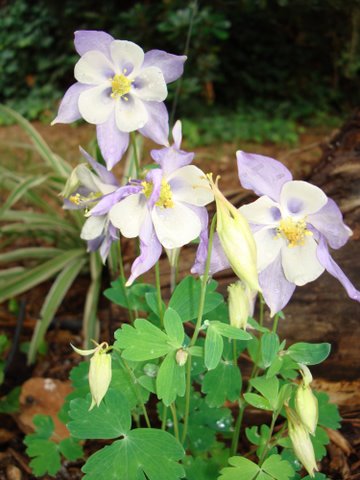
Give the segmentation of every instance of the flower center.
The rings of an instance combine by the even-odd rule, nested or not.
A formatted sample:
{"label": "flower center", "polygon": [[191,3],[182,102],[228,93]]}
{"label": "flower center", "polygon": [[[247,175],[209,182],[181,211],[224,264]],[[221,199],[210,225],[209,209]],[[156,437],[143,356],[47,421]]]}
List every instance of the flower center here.
{"label": "flower center", "polygon": [[[174,203],[172,197],[172,192],[169,184],[163,179],[161,182],[161,187],[159,197],[155,205],[164,208],[174,208]],[[153,191],[153,183],[151,182],[144,181],[140,184],[143,186],[143,192],[146,198],[149,199]]]}
{"label": "flower center", "polygon": [[78,193],[75,194],[70,196],[69,199],[73,204],[80,206],[86,204],[90,202],[94,202],[103,195],[101,192],[90,192],[88,196],[82,195]]}
{"label": "flower center", "polygon": [[[122,97],[128,93],[131,89],[131,87],[132,81],[127,77],[123,74],[116,74],[111,80],[111,84],[112,90],[111,97],[115,99]],[[127,97],[124,97],[124,100],[127,100]]]}
{"label": "flower center", "polygon": [[282,237],[288,241],[288,247],[300,246],[304,245],[306,236],[311,236],[313,233],[306,228],[306,221],[303,219],[299,220],[295,220],[291,217],[288,217],[281,220],[277,229],[277,238]]}

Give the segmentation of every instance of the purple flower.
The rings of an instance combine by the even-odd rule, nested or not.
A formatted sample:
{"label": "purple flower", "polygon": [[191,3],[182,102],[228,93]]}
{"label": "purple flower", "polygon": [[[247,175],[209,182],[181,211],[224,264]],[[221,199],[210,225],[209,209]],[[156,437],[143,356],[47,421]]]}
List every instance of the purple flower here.
{"label": "purple flower", "polygon": [[75,47],[81,57],[75,66],[74,74],[77,82],[68,89],[60,105],[57,116],[52,123],[70,123],[82,117],[88,122],[97,126],[97,136],[100,149],[109,170],[120,160],[129,143],[129,132],[137,130],[142,134],[159,144],[168,145],[168,113],[163,102],[167,95],[167,85],[181,76],[186,57],[174,55],[158,50],[151,50],[145,54],[139,46],[129,41],[116,40],[107,33],[99,31],[77,31],[75,35]]}
{"label": "purple flower", "polygon": [[342,214],[333,200],[329,199],[321,189],[304,181],[294,181],[286,167],[276,160],[263,156],[237,151],[237,158],[240,181],[243,187],[252,190],[261,197],[254,202],[240,208],[252,228],[257,247],[257,262],[260,282],[265,300],[271,310],[272,315],[282,309],[288,302],[296,286],[301,286],[316,279],[326,270],[341,282],[351,299],[360,301],[360,294],[330,256],[328,246],[338,249],[347,242],[352,232],[343,222]]}
{"label": "purple flower", "polygon": [[86,211],[87,218],[81,231],[80,237],[88,243],[88,251],[99,250],[104,263],[108,255],[112,242],[118,240],[118,234],[116,229],[109,220],[108,212],[112,205],[121,199],[139,190],[141,187],[134,185],[119,186],[117,181],[111,172],[97,162],[84,150],[80,148],[82,154],[91,166],[93,171],[90,170],[87,165],[81,164],[74,169],[62,193],[64,197],[64,208],[69,209],[82,209]]}
{"label": "purple flower", "polygon": [[170,250],[179,248],[200,236],[207,225],[207,210],[203,207],[213,200],[213,196],[204,173],[198,167],[188,164],[192,161],[193,155],[180,150],[181,134],[181,124],[177,123],[173,131],[175,141],[174,145],[165,149],[151,151],[153,159],[159,164],[160,168],[152,169],[141,183],[138,192],[128,196],[112,206],[109,212],[109,217],[112,224],[119,229],[122,235],[128,238],[140,237],[140,255],[133,263],[130,277],[127,283],[129,285],[139,276],[151,268],[161,255],[162,246]]}

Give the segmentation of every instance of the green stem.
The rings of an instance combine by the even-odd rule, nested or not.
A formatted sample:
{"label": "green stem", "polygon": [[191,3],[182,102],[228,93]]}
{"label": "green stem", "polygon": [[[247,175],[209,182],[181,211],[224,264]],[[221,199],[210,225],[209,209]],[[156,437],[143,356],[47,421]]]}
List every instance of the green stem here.
{"label": "green stem", "polygon": [[161,430],[166,430],[167,411],[168,406],[163,405],[163,410],[162,419]]}
{"label": "green stem", "polygon": [[278,326],[279,319],[280,317],[278,313],[276,313],[274,319],[272,331],[274,333],[276,333]]}
{"label": "green stem", "polygon": [[122,252],[121,247],[121,241],[119,238],[118,244],[119,266],[120,273],[121,283],[126,301],[129,319],[132,324],[133,324],[134,320],[134,313],[131,308],[128,292],[127,288],[125,285],[126,281],[124,269]]}
{"label": "green stem", "polygon": [[164,316],[162,301],[161,287],[160,278],[160,273],[159,262],[156,262],[155,267],[156,286],[157,296],[158,306],[160,321],[161,326],[163,327],[163,314]]}
{"label": "green stem", "polygon": [[264,316],[264,312],[265,302],[263,297],[260,293],[259,296],[260,304],[259,321],[260,326],[263,326]]}
{"label": "green stem", "polygon": [[237,366],[237,349],[236,340],[234,339],[232,340],[233,352],[233,362],[234,366]]}
{"label": "green stem", "polygon": [[270,429],[268,439],[260,457],[259,461],[259,465],[261,466],[269,450],[270,443],[272,438],[273,432],[278,415],[278,413],[274,412],[273,411],[271,426],[270,424]]}
{"label": "green stem", "polygon": [[135,166],[136,176],[138,179],[140,175],[140,164],[137,147],[136,140],[136,136],[135,132],[131,132],[130,134],[131,138],[131,142],[133,147],[133,157]]}
{"label": "green stem", "polygon": [[173,418],[174,430],[175,436],[178,441],[180,441],[179,430],[177,414],[176,409],[175,403],[171,403],[173,404],[170,404],[170,409],[172,413]]}
{"label": "green stem", "polygon": [[138,387],[137,380],[133,372],[130,368],[126,361],[122,358],[121,359],[131,379],[137,399],[142,409],[146,424],[148,428],[152,428],[151,425],[144,402],[142,401],[140,392]]}
{"label": "green stem", "polygon": [[[194,0],[192,7],[191,15],[186,39],[184,51],[184,55],[188,55],[192,33],[195,16],[198,8],[197,1],[198,0]],[[182,75],[178,80],[171,111],[170,120],[169,124],[172,126],[174,122],[175,114],[180,94],[182,82]]]}
{"label": "green stem", "polygon": [[238,447],[239,440],[241,427],[244,413],[245,410],[247,405],[245,401],[242,401],[240,407],[239,413],[237,418],[233,435],[232,440],[231,448],[230,452],[230,456],[232,456],[236,455],[236,454]]}
{"label": "green stem", "polygon": [[[204,310],[206,294],[206,289],[209,276],[212,246],[216,223],[216,212],[213,218],[210,229],[208,249],[205,270],[202,279],[200,298],[197,320],[193,336],[192,337],[189,346],[193,346],[195,343],[199,334]],[[190,407],[191,379],[191,356],[189,356],[187,361],[186,378],[185,410],[184,411],[184,424],[182,436],[182,443],[184,443],[187,434],[189,417]]]}

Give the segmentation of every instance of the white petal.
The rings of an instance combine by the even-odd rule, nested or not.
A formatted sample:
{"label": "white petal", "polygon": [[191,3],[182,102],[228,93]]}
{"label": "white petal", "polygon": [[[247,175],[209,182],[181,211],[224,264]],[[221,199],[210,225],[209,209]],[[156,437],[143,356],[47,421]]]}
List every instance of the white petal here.
{"label": "white petal", "polygon": [[180,203],[174,202],[174,207],[168,208],[155,207],[151,213],[154,226],[157,236],[161,244],[166,248],[172,249],[181,247],[198,237],[201,231],[201,222],[198,216],[191,210]]}
{"label": "white petal", "polygon": [[133,238],[139,235],[140,230],[147,212],[146,200],[144,195],[141,193],[130,195],[112,207],[109,212],[109,218],[112,224],[119,229],[122,235],[128,238]]}
{"label": "white petal", "polygon": [[144,53],[141,47],[130,41],[114,40],[110,45],[110,51],[113,62],[117,73],[126,73],[127,75],[131,74],[135,74],[139,70],[143,63],[144,59]]}
{"label": "white petal", "polygon": [[282,257],[282,264],[285,276],[286,276],[287,280],[299,286],[301,286],[318,278],[323,272],[325,270],[318,260],[316,252],[317,248],[317,244],[313,237],[307,237],[303,246],[297,246],[293,247],[283,246],[281,251]]}
{"label": "white petal", "polygon": [[254,234],[254,238],[256,243],[257,251],[257,266],[258,272],[261,272],[269,266],[275,259],[279,253],[282,246],[284,242],[282,238],[276,237],[276,233],[273,228],[263,228]]}
{"label": "white petal", "polygon": [[[148,119],[148,114],[146,109],[142,101],[135,96],[129,94],[125,97],[121,98],[116,101],[115,113],[116,123],[120,131],[125,132],[130,132],[138,129],[143,127],[146,123]],[[127,98],[127,101],[124,99]]]}
{"label": "white petal", "polygon": [[87,122],[98,125],[104,123],[109,117],[115,107],[115,101],[110,96],[110,89],[108,85],[103,84],[80,93],[78,107],[79,105],[79,110],[82,116]]}
{"label": "white petal", "polygon": [[162,102],[167,96],[167,88],[162,72],[159,68],[155,67],[149,67],[145,69],[142,69],[136,77],[134,82],[132,86],[132,93],[138,97],[145,101],[151,101]]}
{"label": "white petal", "polygon": [[214,197],[209,185],[209,183],[205,176],[204,172],[194,165],[187,165],[171,173],[166,179],[166,180],[170,185],[174,200],[188,203],[192,205],[200,206],[204,206],[213,201]]}
{"label": "white petal", "polygon": [[249,223],[253,224],[264,225],[277,225],[281,217],[281,213],[278,204],[266,196],[261,196],[260,198],[253,202],[249,204],[241,206],[238,210],[245,216]]}
{"label": "white petal", "polygon": [[285,183],[281,191],[280,198],[280,203],[283,217],[289,216],[298,217],[303,217],[306,215],[315,213],[323,207],[327,202],[327,197],[321,189],[304,181],[291,181]]}
{"label": "white petal", "polygon": [[105,214],[100,216],[90,216],[85,222],[81,231],[80,238],[84,240],[92,240],[102,235],[105,225],[107,218]]}
{"label": "white petal", "polygon": [[75,65],[74,74],[75,78],[81,83],[88,84],[97,85],[111,79],[114,75],[114,69],[110,61],[106,58],[104,54],[99,51],[90,51],[84,54]]}
{"label": "white petal", "polygon": [[174,125],[173,129],[172,130],[172,134],[174,142],[175,147],[178,149],[180,149],[182,140],[182,125],[180,120],[177,120]]}

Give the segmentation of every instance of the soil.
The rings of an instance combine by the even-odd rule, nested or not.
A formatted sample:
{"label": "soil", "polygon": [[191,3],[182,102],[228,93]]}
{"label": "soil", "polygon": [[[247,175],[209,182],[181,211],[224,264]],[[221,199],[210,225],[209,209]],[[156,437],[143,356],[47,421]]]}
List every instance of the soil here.
{"label": "soil", "polygon": [[[17,385],[22,386],[21,406],[20,413],[13,415],[0,415],[0,480],[24,480],[33,478],[22,440],[25,433],[31,431],[31,419],[34,413],[51,414],[54,410],[54,394],[46,398],[46,391],[58,392],[58,406],[68,391],[68,376],[71,368],[80,361],[69,347],[69,343],[81,344],[81,319],[85,292],[90,282],[86,275],[78,279],[63,303],[46,337],[47,353],[39,358],[35,366],[27,367],[25,355],[17,348],[11,362],[7,365],[6,379],[2,387],[2,396]],[[318,379],[318,388],[328,392],[333,401],[338,404],[343,418],[342,427],[339,432],[329,432],[331,442],[327,447],[328,455],[321,465],[321,471],[327,474],[330,479],[338,480],[342,479],[351,480],[360,479],[360,378],[352,378],[343,383],[329,375],[324,379]],[[324,127],[307,131],[301,135],[299,145],[292,149],[285,145],[259,144],[243,144],[240,149],[267,155],[280,160],[290,167],[295,178],[307,178],[321,155],[321,144],[326,143],[334,132]],[[239,190],[238,176],[236,171],[235,152],[240,146],[233,144],[221,144],[196,150],[196,164],[205,171],[211,171],[216,175],[221,175],[220,185],[226,195],[236,202]],[[80,160],[78,144],[87,149],[93,140],[94,130],[90,125],[67,126],[63,125],[50,126],[36,123],[34,125],[47,141],[52,150],[75,166]],[[25,162],[34,162],[35,169],[38,161],[35,155],[26,155],[18,144],[29,143],[25,134],[16,126],[0,128],[0,153],[3,165],[21,171]],[[19,339],[19,344],[30,340],[39,312],[39,308],[50,284],[46,282],[21,297],[25,307],[25,315]],[[123,310],[108,303],[103,297],[100,302],[99,315],[103,339],[111,340],[112,333],[126,317]],[[7,303],[0,306],[0,331],[13,338],[18,324],[18,316],[11,312]],[[65,462],[56,478],[60,480],[81,478],[81,462]],[[179,275],[188,273],[194,257],[194,246],[185,249],[184,261]],[[123,247],[125,252],[125,269],[128,274],[133,254],[131,243],[125,243]],[[169,296],[169,286],[166,280],[166,260],[162,259],[165,272],[162,287],[164,298]],[[144,147],[145,158],[153,145],[146,141]],[[225,276],[221,285],[230,283],[233,277]],[[122,175],[122,163],[115,168],[115,173]],[[109,284],[109,278],[103,277],[104,290]],[[145,279],[152,281],[154,275],[150,272]],[[18,239],[18,246],[24,246],[24,240]],[[67,434],[58,430],[59,435]]]}

